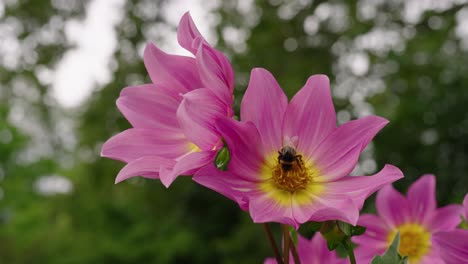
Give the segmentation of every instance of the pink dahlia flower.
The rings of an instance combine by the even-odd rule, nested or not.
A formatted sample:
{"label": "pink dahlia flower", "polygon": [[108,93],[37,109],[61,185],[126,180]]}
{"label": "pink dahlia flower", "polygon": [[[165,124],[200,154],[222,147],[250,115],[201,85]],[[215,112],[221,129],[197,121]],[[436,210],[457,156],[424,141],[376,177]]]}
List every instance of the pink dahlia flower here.
{"label": "pink dahlia flower", "polygon": [[[338,256],[336,251],[329,251],[325,239],[317,232],[310,240],[298,235],[298,239],[297,252],[301,263],[308,264],[345,264],[349,263],[349,260],[342,258]],[[277,263],[276,259],[272,258],[267,258],[264,262],[264,264],[275,264]],[[294,260],[292,256],[289,256],[289,264],[294,264]]]}
{"label": "pink dahlia flower", "polygon": [[117,106],[133,127],[109,139],[102,147],[102,156],[128,163],[119,173],[116,178],[116,183],[134,176],[141,176],[149,178],[159,178],[166,187],[170,185],[177,176],[192,174],[199,168],[212,161],[218,148],[222,145],[221,137],[214,127],[214,121],[220,117],[230,118],[233,114],[232,107],[232,95],[234,84],[234,80],[232,68],[226,57],[220,52],[212,48],[203,38],[194,24],[188,12],[181,19],[178,29],[178,41],[180,45],[192,53],[195,57],[180,56],[167,54],[152,44],[148,44],[144,52],[144,63],[153,83],[123,89],[117,101]]}
{"label": "pink dahlia flower", "polygon": [[[444,260],[446,264],[453,264],[468,263],[468,230],[458,229],[451,231],[446,231],[438,232],[433,235],[433,242],[438,246],[439,250],[440,257]],[[468,195],[466,195],[463,203],[465,211],[464,213],[465,220],[468,219]]]}
{"label": "pink dahlia flower", "polygon": [[441,258],[439,254],[439,244],[434,242],[434,238],[438,232],[454,230],[461,221],[460,215],[462,211],[462,207],[458,205],[450,205],[440,208],[436,208],[435,183],[435,177],[432,175],[424,175],[409,187],[407,197],[405,197],[394,189],[391,185],[385,187],[377,193],[376,206],[378,215],[364,214],[359,218],[358,224],[367,227],[366,232],[361,236],[353,237],[353,242],[359,245],[356,251],[356,256],[359,260],[358,263],[369,263],[374,256],[383,254],[393,240],[398,231],[400,234],[400,238],[399,253],[404,256],[408,256],[411,264],[417,263],[424,264],[440,264],[445,263]]}
{"label": "pink dahlia flower", "polygon": [[268,71],[259,68],[252,71],[250,82],[241,104],[241,122],[222,117],[217,123],[217,127],[228,145],[231,155],[228,171],[220,171],[211,165],[201,169],[194,177],[195,181],[224,195],[239,203],[241,208],[249,211],[255,223],[270,222],[278,222],[295,226],[308,221],[340,220],[356,225],[364,200],[375,191],[385,185],[403,177],[400,170],[390,165],[385,166],[383,170],[372,177],[360,176],[348,176],[357,164],[359,155],[379,130],[387,124],[387,120],[376,116],[370,116],[336,127],[336,115],[331,98],[328,78],[322,74],[310,77],[305,85],[293,98],[289,104],[286,96],[274,78]]}

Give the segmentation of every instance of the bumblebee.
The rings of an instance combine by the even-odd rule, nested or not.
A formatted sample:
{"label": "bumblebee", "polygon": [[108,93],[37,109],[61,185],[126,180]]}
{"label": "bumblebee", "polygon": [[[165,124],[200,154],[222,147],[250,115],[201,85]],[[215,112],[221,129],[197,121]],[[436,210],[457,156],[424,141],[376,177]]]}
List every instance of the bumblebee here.
{"label": "bumblebee", "polygon": [[285,146],[279,151],[278,152],[278,162],[281,166],[282,170],[286,172],[292,170],[295,163],[299,166],[300,169],[302,169],[302,157],[301,155],[297,155],[296,150],[294,147],[289,146]]}

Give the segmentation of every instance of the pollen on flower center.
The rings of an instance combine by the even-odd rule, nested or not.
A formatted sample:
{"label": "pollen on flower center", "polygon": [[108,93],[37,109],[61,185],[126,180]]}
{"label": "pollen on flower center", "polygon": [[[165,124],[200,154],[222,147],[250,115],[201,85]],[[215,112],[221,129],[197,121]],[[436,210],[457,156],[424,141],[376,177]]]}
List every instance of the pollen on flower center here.
{"label": "pollen on flower center", "polygon": [[422,226],[418,224],[405,224],[396,228],[388,237],[388,243],[390,244],[393,240],[395,236],[398,231],[400,232],[400,244],[398,250],[400,254],[404,256],[408,256],[410,261],[413,263],[418,261],[427,253],[431,246],[430,237],[431,239],[431,234]]}
{"label": "pollen on flower center", "polygon": [[291,192],[291,193],[300,190],[305,189],[312,179],[310,172],[303,161],[302,156],[296,154],[296,150],[292,147],[286,146],[281,149],[278,153],[279,153],[276,165],[272,169],[272,179],[274,184],[277,188],[285,190]]}

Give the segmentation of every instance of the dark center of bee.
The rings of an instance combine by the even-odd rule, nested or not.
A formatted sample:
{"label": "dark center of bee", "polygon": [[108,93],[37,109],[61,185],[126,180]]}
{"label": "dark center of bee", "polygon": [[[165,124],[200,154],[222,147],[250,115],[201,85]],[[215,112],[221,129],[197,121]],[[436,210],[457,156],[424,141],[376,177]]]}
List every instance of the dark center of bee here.
{"label": "dark center of bee", "polygon": [[307,185],[311,180],[311,178],[305,165],[302,159],[302,156],[297,154],[296,150],[292,147],[288,146],[284,146],[278,153],[277,165],[273,168],[272,173],[272,179],[275,185],[279,188],[290,192],[294,192],[298,190],[305,189]]}

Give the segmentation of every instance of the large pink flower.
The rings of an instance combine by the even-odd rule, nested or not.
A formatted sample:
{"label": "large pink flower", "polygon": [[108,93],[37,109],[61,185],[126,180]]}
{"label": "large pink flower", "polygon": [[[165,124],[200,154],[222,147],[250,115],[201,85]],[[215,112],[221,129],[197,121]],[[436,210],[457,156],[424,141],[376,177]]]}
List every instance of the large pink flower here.
{"label": "large pink flower", "polygon": [[[268,71],[259,68],[252,71],[250,82],[241,104],[241,122],[226,118],[221,118],[217,125],[227,144],[231,153],[231,160],[227,171],[219,171],[212,164],[200,170],[194,177],[195,181],[224,195],[239,203],[242,209],[249,211],[255,223],[278,222],[295,226],[308,221],[342,220],[355,225],[359,216],[359,211],[367,197],[382,186],[403,177],[401,171],[394,166],[388,165],[379,173],[371,177],[360,176],[356,177],[348,176],[358,162],[359,155],[378,131],[387,124],[387,120],[376,116],[370,116],[347,123],[337,128],[335,111],[331,98],[328,78],[322,74],[310,77],[305,85],[294,97],[289,104],[286,96],[274,78]],[[284,158],[279,158],[281,150]]]}
{"label": "large pink flower", "polygon": [[376,255],[380,255],[385,252],[397,233],[400,232],[400,243],[399,250],[400,254],[409,257],[409,263],[433,264],[446,263],[440,258],[438,244],[434,242],[434,237],[438,232],[454,230],[461,221],[460,215],[462,211],[461,205],[450,205],[440,208],[436,208],[435,183],[435,178],[432,174],[423,176],[410,186],[406,198],[398,192],[390,185],[385,187],[377,193],[376,206],[379,215],[365,214],[360,217],[358,224],[367,227],[366,232],[361,236],[353,237],[353,242],[357,243],[356,257],[360,260],[359,263],[370,263],[370,260]]}
{"label": "large pink flower", "polygon": [[[446,231],[438,232],[433,235],[433,241],[437,246],[440,249],[439,252],[440,257],[448,264],[453,264],[468,263],[468,230],[458,229],[451,231]],[[465,211],[465,219],[468,219],[468,195],[466,195],[463,202],[464,207]]]}
{"label": "large pink flower", "polygon": [[[350,263],[348,259],[341,258],[338,256],[336,251],[329,251],[325,239],[317,232],[311,240],[309,240],[299,235],[298,236],[298,240],[297,251],[301,263],[308,264],[345,264]],[[275,264],[278,262],[273,258],[269,258],[264,261],[264,264]],[[289,263],[294,264],[294,260],[291,254],[289,258]]]}
{"label": "large pink flower", "polygon": [[222,145],[220,134],[215,129],[215,120],[221,117],[232,118],[232,95],[234,84],[234,80],[232,68],[226,57],[220,52],[212,48],[203,38],[194,24],[188,12],[181,19],[178,29],[178,40],[180,45],[192,53],[196,57],[190,57],[167,54],[152,44],[148,44],[144,52],[144,63],[153,83],[123,89],[117,102],[117,106],[133,127],[109,139],[102,147],[102,156],[126,162],[127,164],[116,177],[116,183],[134,176],[141,176],[149,178],[160,178],[164,186],[169,186],[178,175],[192,174],[199,168],[212,161],[218,148]]}

